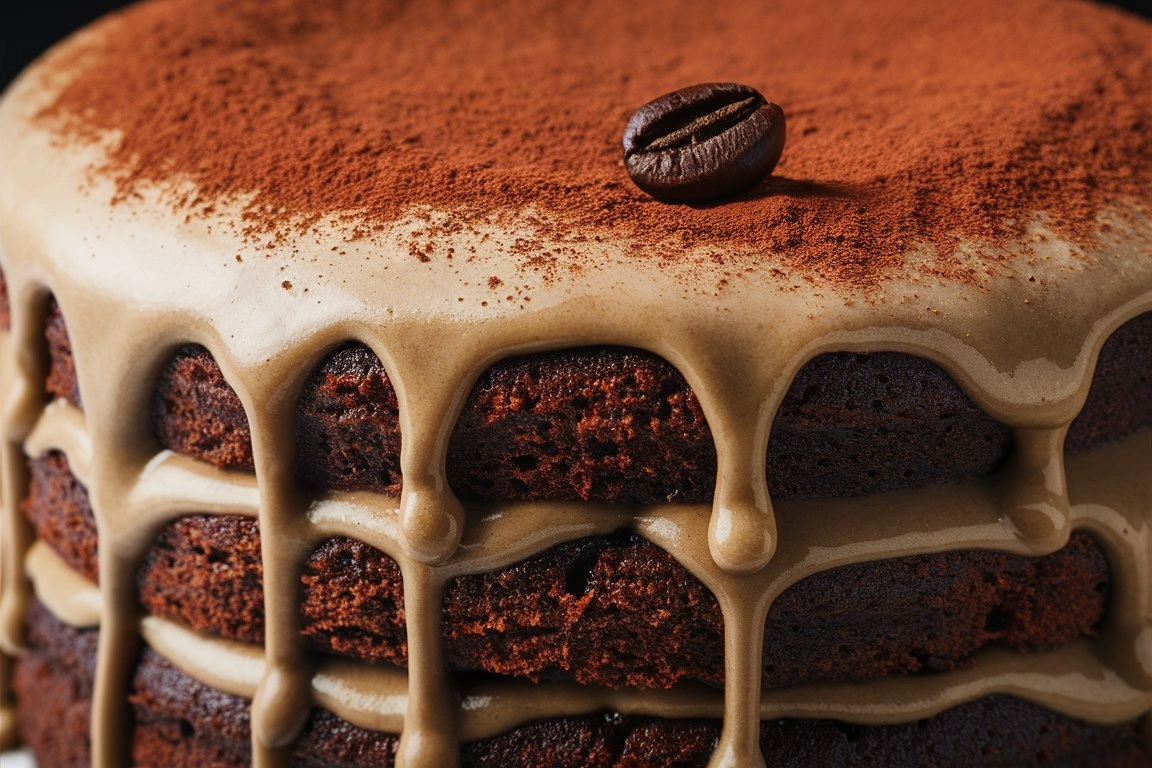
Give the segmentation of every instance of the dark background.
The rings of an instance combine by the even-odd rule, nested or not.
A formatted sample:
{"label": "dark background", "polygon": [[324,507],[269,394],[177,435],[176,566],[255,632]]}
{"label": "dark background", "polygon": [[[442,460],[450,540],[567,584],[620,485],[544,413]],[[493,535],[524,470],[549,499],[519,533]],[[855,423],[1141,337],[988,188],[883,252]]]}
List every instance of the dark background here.
{"label": "dark background", "polygon": [[[127,4],[124,0],[89,0],[68,2],[60,0],[2,0],[4,7],[0,12],[0,87],[4,86],[25,66],[40,53],[70,32],[109,11]],[[1152,0],[1110,0],[1110,3],[1152,18]]]}
{"label": "dark background", "polygon": [[0,12],[0,87],[4,86],[38,55],[66,35],[109,11],[128,4],[125,0],[2,0],[4,8]]}

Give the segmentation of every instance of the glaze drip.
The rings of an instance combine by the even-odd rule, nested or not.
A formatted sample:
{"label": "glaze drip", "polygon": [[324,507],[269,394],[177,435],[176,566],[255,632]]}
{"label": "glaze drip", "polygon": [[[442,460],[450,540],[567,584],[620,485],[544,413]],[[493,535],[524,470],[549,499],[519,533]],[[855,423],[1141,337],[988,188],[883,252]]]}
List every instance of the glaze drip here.
{"label": "glaze drip", "polygon": [[[961,702],[994,692],[1011,693],[1077,717],[1095,720],[1127,720],[1152,705],[1152,693],[1145,682],[1120,672],[1125,657],[1137,658],[1114,619],[1095,641],[1079,640],[1054,651],[1027,657],[999,648],[982,651],[972,668],[933,677],[887,677],[864,684],[826,683],[765,691],[758,709],[760,717],[831,717],[861,724],[887,724],[926,717]],[[721,718],[726,707],[721,691],[696,684],[682,684],[670,690],[612,689],[571,684],[473,678],[465,675],[452,680],[459,697],[455,716],[463,742],[489,737],[537,719],[544,710],[557,716],[587,714],[605,710],[669,717]],[[1109,552],[1119,594],[1139,603],[1148,599],[1151,590],[1133,553],[1147,544],[1152,528],[1140,514],[1115,511],[1142,501],[1141,491],[1119,481],[1141,464],[1152,436],[1145,434],[1070,462],[1069,478],[1075,494],[1098,500],[1071,505],[1074,528],[1089,531]],[[252,699],[266,670],[265,653],[262,647],[203,636],[164,619],[143,617],[141,635],[150,646],[193,677],[225,692]],[[318,665],[311,680],[312,696],[323,697],[324,706],[356,726],[399,732],[407,709],[408,677],[401,669],[327,658]],[[99,589],[72,572],[51,550],[39,542],[30,550],[27,567],[41,600],[57,615],[77,626],[93,626],[99,617],[88,606],[99,605]],[[852,535],[829,536],[827,552],[815,560],[802,551],[784,551],[768,566],[778,572],[761,575],[760,594],[766,603],[808,574],[823,570],[825,563],[854,562]],[[971,499],[960,498],[954,510],[944,509],[938,537],[941,550],[952,537],[968,545],[1013,542],[1014,528],[1003,521],[956,530],[950,523],[970,517]],[[907,525],[939,494],[924,488],[875,499],[865,512],[903,507],[886,531],[889,550],[906,550]],[[669,548],[704,531],[698,506],[674,515],[638,517],[635,528],[658,544]],[[490,519],[471,535],[488,541],[490,554],[506,552],[498,537],[511,531],[544,530],[538,509],[516,508],[484,516]],[[738,578],[710,566],[707,546],[700,544],[684,548],[693,569],[730,582]],[[503,557],[476,558],[458,565],[457,573],[483,572],[506,564]],[[784,520],[807,521],[807,509],[785,509]],[[586,524],[591,528],[606,510],[586,510]],[[844,523],[854,511],[846,504],[832,523]],[[787,528],[789,541],[806,529]],[[819,527],[809,521],[809,533]]]}

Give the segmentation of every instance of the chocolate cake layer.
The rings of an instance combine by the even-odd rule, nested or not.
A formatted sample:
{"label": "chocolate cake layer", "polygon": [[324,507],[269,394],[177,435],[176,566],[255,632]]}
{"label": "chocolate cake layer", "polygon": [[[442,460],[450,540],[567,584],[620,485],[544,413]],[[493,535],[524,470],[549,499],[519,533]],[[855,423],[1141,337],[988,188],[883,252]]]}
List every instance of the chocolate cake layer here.
{"label": "chocolate cake layer", "polygon": [[[717,462],[706,421],[692,390],[673,367],[648,353],[614,348],[593,348],[531,355],[504,360],[482,375],[464,408],[449,447],[448,470],[451,487],[463,498],[499,500],[585,500],[644,503],[709,501]],[[798,373],[780,409],[769,444],[767,483],[774,497],[847,496],[954,481],[989,473],[1010,451],[1010,431],[983,414],[937,365],[899,353],[830,353],[815,358]],[[322,361],[301,398],[296,425],[299,476],[304,483],[329,489],[369,490],[397,496],[400,490],[398,404],[378,357],[361,345],[346,345]],[[153,409],[154,426],[160,445],[228,469],[253,470],[250,433],[243,407],[207,350],[195,346],[180,348],[162,372]],[[1152,313],[1143,314],[1120,327],[1102,348],[1089,399],[1068,433],[1067,448],[1077,453],[1152,424]],[[46,329],[50,361],[48,392],[79,405],[79,392],[63,317],[53,300]]]}
{"label": "chocolate cake layer", "polygon": [[[136,722],[132,753],[136,765],[161,767],[176,766],[246,766],[251,764],[249,701],[214,690],[190,678],[156,653],[144,649],[136,671],[131,698]],[[361,729],[324,710],[314,708],[293,750],[290,765],[312,768],[392,765],[397,741],[396,736]]]}
{"label": "chocolate cake layer", "polygon": [[[988,643],[1002,643],[1026,652],[1049,648],[1090,632],[1104,614],[1109,578],[1106,556],[1089,536],[1077,532],[1065,549],[1046,557],[1032,558],[985,552],[940,553],[848,566],[812,576],[789,589],[776,601],[769,616],[764,665],[764,685],[779,686],[820,679],[866,679],[896,672],[943,671],[955,668]],[[529,677],[554,677],[615,686],[665,687],[681,679],[722,681],[722,621],[715,597],[669,555],[636,535],[620,535],[565,543],[509,569],[453,580],[444,601],[446,653],[453,668]],[[263,643],[262,558],[257,520],[238,516],[189,516],[166,527],[138,573],[139,597],[145,610],[203,631],[253,643]],[[317,649],[354,658],[403,663],[406,658],[403,591],[399,568],[391,558],[357,541],[333,538],[314,552],[301,575],[303,631]],[[54,520],[64,532],[93,525],[87,497],[58,454],[31,462],[35,488],[45,488],[25,501],[39,519]],[[94,547],[77,569],[95,578]],[[59,497],[69,501],[64,507],[40,507]],[[876,626],[889,628],[877,637]]]}
{"label": "chocolate cake layer", "polygon": [[53,450],[37,459],[28,462],[29,480],[27,496],[20,502],[20,509],[33,525],[37,538],[49,544],[68,565],[92,581],[98,581],[98,532],[86,489],[72,473],[66,454]]}
{"label": "chocolate cake layer", "polygon": [[195,457],[223,468],[253,470],[250,431],[242,405],[215,362],[201,347],[186,347],[177,351],[162,373],[153,407],[155,430],[161,445],[177,452]]}
{"label": "chocolate cake layer", "polygon": [[[993,696],[951,709],[926,720],[895,726],[859,726],[827,720],[775,720],[762,723],[759,741],[767,763],[774,766],[1015,766],[1042,765],[1069,768],[1148,768],[1152,759],[1142,746],[1134,723],[1106,726],[1074,721],[1016,698]],[[675,721],[607,714],[533,722],[496,737],[462,745],[461,764],[498,768],[705,766],[716,743],[720,724],[707,720]],[[131,698],[134,720],[132,756],[137,766],[246,766],[250,764],[249,702],[199,684],[149,649],[143,650],[135,673]],[[80,765],[87,759],[87,717],[95,652],[96,630],[77,630],[63,625],[38,606],[29,613],[29,632],[35,649],[17,662],[16,694],[42,702],[22,723],[24,736],[45,765]],[[394,735],[363,730],[316,708],[292,751],[293,766],[392,766],[396,740]]]}
{"label": "chocolate cake layer", "polygon": [[90,740],[89,727],[99,636],[97,630],[78,630],[64,625],[37,602],[32,602],[25,620],[31,651],[21,656],[16,663],[11,684],[18,700],[35,702],[35,706],[22,706],[19,722],[22,741],[34,751],[40,766],[89,766]]}
{"label": "chocolate cake layer", "polygon": [[[589,348],[516,357],[500,362],[481,377],[465,405],[450,444],[447,465],[450,485],[463,498],[501,500],[586,500],[647,503],[709,501],[715,477],[716,455],[706,421],[692,390],[673,366],[645,352],[615,348]],[[981,412],[940,368],[928,361],[897,353],[829,353],[813,359],[795,378],[776,418],[768,448],[768,486],[774,497],[848,496],[954,481],[989,473],[1010,451],[1010,431]],[[297,467],[302,482],[325,488],[400,493],[399,440],[396,397],[378,358],[363,346],[344,346],[321,363],[302,396],[297,416]],[[250,436],[243,409],[206,349],[189,347],[179,351],[161,375],[152,419],[161,445],[228,468],[252,470]],[[1078,452],[1152,424],[1152,313],[1145,313],[1119,328],[1102,348],[1089,402],[1069,431],[1068,446]]]}
{"label": "chocolate cake layer", "polygon": [[[910,557],[842,567],[809,577],[785,591],[773,604],[766,622],[762,684],[770,688],[823,680],[863,680],[896,673],[940,672],[966,665],[973,653],[990,644],[1004,644],[1025,653],[1048,648],[1089,633],[1104,613],[1109,566],[1091,538],[1079,534],[1067,548],[1043,559],[979,552],[961,552]],[[451,581],[445,599],[448,658],[456,666],[512,675],[574,678],[580,682],[662,687],[685,677],[720,684],[723,680],[723,627],[719,607],[710,593],[667,554],[637,536],[571,542],[499,573]]]}
{"label": "chocolate cake layer", "polygon": [[1065,450],[1069,453],[1082,453],[1096,446],[1152,426],[1152,311],[1138,316],[1117,328],[1101,347],[1086,401],[1077,418],[1071,423],[1065,442]]}
{"label": "chocolate cake layer", "polygon": [[[587,500],[642,503],[709,501],[716,473],[716,454],[703,412],[683,377],[666,362],[641,351],[613,348],[590,348],[516,357],[499,363],[482,376],[464,407],[448,450],[448,481],[461,498],[500,500]],[[936,365],[904,355],[882,352],[874,355],[824,354],[801,371],[777,421],[769,451],[769,487],[777,497],[853,495],[984,475],[1000,463],[1011,444],[1008,430],[981,413]],[[377,357],[363,346],[339,349],[321,364],[304,392],[297,415],[298,476],[306,483],[326,488],[400,494],[398,412],[395,394]],[[161,377],[154,420],[161,444],[228,468],[251,469],[251,449],[242,410],[206,350],[182,350]],[[222,408],[194,405],[220,402],[231,396],[236,420],[224,420]],[[212,436],[211,451],[195,445],[202,435]]]}
{"label": "chocolate cake layer", "polygon": [[65,320],[60,307],[53,297],[49,302],[47,316],[45,320],[45,334],[48,346],[48,373],[45,386],[48,393],[65,399],[78,408],[82,406],[74,359]]}
{"label": "chocolate cake layer", "polygon": [[[1090,537],[1078,533],[1066,549],[1041,559],[980,552],[945,553],[848,566],[808,578],[784,593],[769,613],[764,654],[764,686],[775,687],[816,680],[862,680],[894,673],[939,672],[963,666],[978,649],[997,642],[1024,652],[1050,648],[1091,632],[1104,614],[1109,576],[1106,558]],[[450,581],[444,599],[445,651],[450,668],[614,686],[666,687],[685,678],[720,683],[723,677],[722,621],[715,597],[666,553],[639,537],[623,535],[565,543],[511,568]],[[351,539],[328,540],[309,560],[302,576],[303,629],[315,649],[356,658],[403,663],[406,656],[402,586],[398,566],[384,554]],[[234,583],[259,584],[258,545],[236,546],[236,539],[257,540],[256,522],[237,518],[186,518],[165,531],[140,573],[141,599],[146,610],[216,634],[238,625],[233,606],[204,595],[234,594]],[[264,641],[254,612],[242,623],[250,633],[234,638],[256,643]],[[185,546],[181,533],[195,529],[194,547]],[[258,591],[242,602],[258,604]]]}
{"label": "chocolate cake layer", "polygon": [[[491,499],[550,499],[655,502],[708,500],[714,478],[715,454],[705,420],[692,391],[673,367],[656,357],[636,351],[604,348],[533,355],[503,361],[480,378],[457,425],[448,460],[452,486],[464,497]],[[854,495],[985,475],[1004,458],[1011,442],[1006,429],[983,414],[936,365],[898,353],[851,354],[820,355],[800,371],[781,406],[769,444],[768,481],[774,497]],[[400,493],[397,398],[376,355],[360,345],[348,345],[336,351],[319,366],[302,398],[297,419],[298,468],[303,482],[327,488]],[[250,434],[243,407],[208,352],[200,347],[184,347],[173,356],[159,380],[152,418],[161,445],[225,468],[252,470]],[[1102,346],[1086,405],[1069,430],[1065,447],[1074,454],[1152,425],[1152,313],[1145,313],[1120,326]],[[79,406],[80,397],[67,331],[58,305],[52,300],[46,325],[49,359],[48,392]]]}
{"label": "chocolate cake layer", "polygon": [[10,330],[11,322],[11,308],[8,290],[7,281],[1,268],[0,271],[0,329],[5,331]]}
{"label": "chocolate cake layer", "polygon": [[[930,554],[847,566],[808,577],[782,594],[773,605],[767,624],[763,684],[772,687],[816,680],[869,679],[887,674],[953,670],[987,644],[1000,643],[1024,652],[1046,649],[1091,632],[1105,612],[1110,578],[1106,556],[1090,536],[1077,532],[1065,549],[1040,559],[975,551]],[[681,679],[722,681],[722,620],[715,597],[667,553],[636,535],[620,534],[565,543],[515,566],[492,573],[458,578],[449,584],[444,600],[446,654],[452,668],[517,676],[560,678],[612,686],[666,687]],[[138,572],[139,599],[146,612],[178,621],[195,629],[253,643],[264,643],[261,546],[257,520],[238,516],[188,516],[166,526]],[[302,630],[316,649],[349,657],[402,664],[407,660],[404,600],[400,569],[390,557],[353,539],[331,539],[314,552],[301,575]],[[34,492],[24,503],[37,520],[54,521],[49,533],[89,530],[94,525],[87,497],[58,453],[31,462]],[[94,580],[95,548],[78,553],[64,537],[66,560]],[[42,537],[56,549],[56,538]]]}

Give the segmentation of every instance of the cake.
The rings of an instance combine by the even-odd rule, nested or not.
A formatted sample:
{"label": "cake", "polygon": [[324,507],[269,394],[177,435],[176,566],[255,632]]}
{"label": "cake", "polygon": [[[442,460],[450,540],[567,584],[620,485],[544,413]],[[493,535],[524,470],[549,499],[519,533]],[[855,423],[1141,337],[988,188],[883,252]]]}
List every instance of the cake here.
{"label": "cake", "polygon": [[[0,101],[0,384],[3,593],[0,602],[2,736],[28,744],[42,766],[363,766],[1152,765],[1152,146],[1152,25],[1113,9],[1077,2],[878,3],[582,4],[248,0],[155,0],[112,15],[68,40],[25,73]],[[685,205],[657,201],[631,183],[620,143],[630,114],[662,94],[717,81],[755,87],[787,114],[787,143],[772,174],[747,191]]]}

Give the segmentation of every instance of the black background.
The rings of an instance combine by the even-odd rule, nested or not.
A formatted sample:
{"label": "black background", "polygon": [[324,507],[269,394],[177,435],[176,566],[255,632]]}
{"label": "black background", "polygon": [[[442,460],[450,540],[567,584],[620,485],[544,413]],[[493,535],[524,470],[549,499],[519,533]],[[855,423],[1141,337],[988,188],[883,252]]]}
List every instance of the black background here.
{"label": "black background", "polygon": [[109,11],[127,4],[126,0],[87,0],[72,2],[64,2],[53,0],[2,0],[4,8],[0,12],[0,87],[4,86],[37,56],[66,35]]}
{"label": "black background", "polygon": [[[0,88],[5,85],[34,58],[68,33],[109,11],[127,4],[124,0],[88,0],[73,2],[49,0],[1,0],[5,7],[0,12]],[[1111,3],[1152,18],[1152,0],[1111,0]]]}

